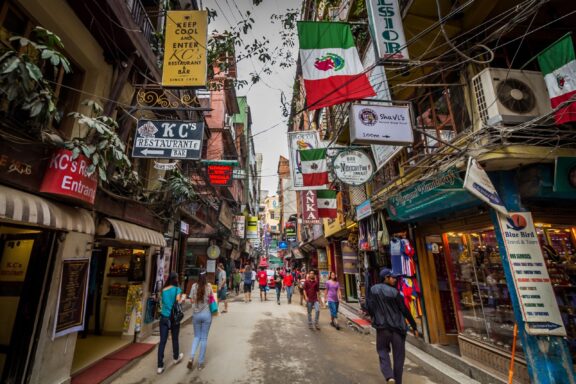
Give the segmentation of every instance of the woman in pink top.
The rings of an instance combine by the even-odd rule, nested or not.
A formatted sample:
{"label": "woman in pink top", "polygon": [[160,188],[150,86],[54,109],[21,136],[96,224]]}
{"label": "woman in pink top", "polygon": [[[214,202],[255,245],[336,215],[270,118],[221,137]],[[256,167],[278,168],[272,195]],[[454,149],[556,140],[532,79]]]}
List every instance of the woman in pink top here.
{"label": "woman in pink top", "polygon": [[339,303],[341,299],[341,294],[339,282],[338,283],[336,273],[332,271],[329,275],[329,279],[325,282],[325,295],[330,311],[331,316],[331,320],[330,325],[334,327],[338,330],[340,330],[340,326],[338,324],[338,311]]}

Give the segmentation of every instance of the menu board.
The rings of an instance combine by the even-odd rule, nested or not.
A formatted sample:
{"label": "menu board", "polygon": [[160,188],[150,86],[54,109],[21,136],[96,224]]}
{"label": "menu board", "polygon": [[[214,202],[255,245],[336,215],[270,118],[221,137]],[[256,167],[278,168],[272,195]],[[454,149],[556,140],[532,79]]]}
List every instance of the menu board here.
{"label": "menu board", "polygon": [[54,338],[78,331],[84,328],[84,319],[90,258],[80,258],[78,259],[69,259],[63,260],[59,291],[54,334]]}

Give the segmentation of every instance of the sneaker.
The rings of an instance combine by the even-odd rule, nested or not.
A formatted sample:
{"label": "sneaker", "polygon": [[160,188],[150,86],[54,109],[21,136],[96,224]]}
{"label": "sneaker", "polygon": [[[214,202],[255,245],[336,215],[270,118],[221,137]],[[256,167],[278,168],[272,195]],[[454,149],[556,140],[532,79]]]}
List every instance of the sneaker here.
{"label": "sneaker", "polygon": [[320,331],[321,329],[317,323],[315,326],[316,331],[317,330]]}
{"label": "sneaker", "polygon": [[177,359],[174,359],[173,363],[176,364],[178,364],[183,358],[184,354],[182,353],[180,353]]}
{"label": "sneaker", "polygon": [[386,383],[389,384],[396,384],[396,380],[393,378],[389,378]]}
{"label": "sneaker", "polygon": [[187,364],[187,369],[191,370],[193,369],[194,361],[193,359],[190,359]]}
{"label": "sneaker", "polygon": [[335,325],[336,330],[340,330],[342,328],[338,325]]}
{"label": "sneaker", "polygon": [[164,372],[165,368],[166,367],[158,367],[157,370],[157,374],[162,374]]}
{"label": "sneaker", "polygon": [[204,369],[205,365],[204,363],[200,363],[199,365],[198,363],[198,370],[200,371]]}

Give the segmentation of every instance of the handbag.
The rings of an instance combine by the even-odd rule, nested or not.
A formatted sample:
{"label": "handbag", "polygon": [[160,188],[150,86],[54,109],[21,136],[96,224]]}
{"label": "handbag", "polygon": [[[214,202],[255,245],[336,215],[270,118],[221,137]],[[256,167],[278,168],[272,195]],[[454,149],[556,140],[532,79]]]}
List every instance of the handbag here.
{"label": "handbag", "polygon": [[184,315],[181,304],[176,298],[171,311],[171,322],[172,322],[177,325],[181,322],[184,316]]}
{"label": "handbag", "polygon": [[218,314],[218,303],[217,299],[213,293],[211,293],[209,297],[209,308],[212,315],[213,316],[217,316]]}

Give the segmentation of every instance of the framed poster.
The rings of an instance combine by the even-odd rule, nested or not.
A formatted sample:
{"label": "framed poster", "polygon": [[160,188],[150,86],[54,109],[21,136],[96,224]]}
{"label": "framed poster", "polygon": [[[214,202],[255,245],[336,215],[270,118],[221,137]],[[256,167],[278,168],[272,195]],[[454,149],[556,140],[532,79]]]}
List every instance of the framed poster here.
{"label": "framed poster", "polygon": [[89,272],[90,258],[80,258],[76,259],[67,259],[63,260],[60,281],[53,338],[59,337],[70,333],[79,331],[84,329],[84,320]]}

